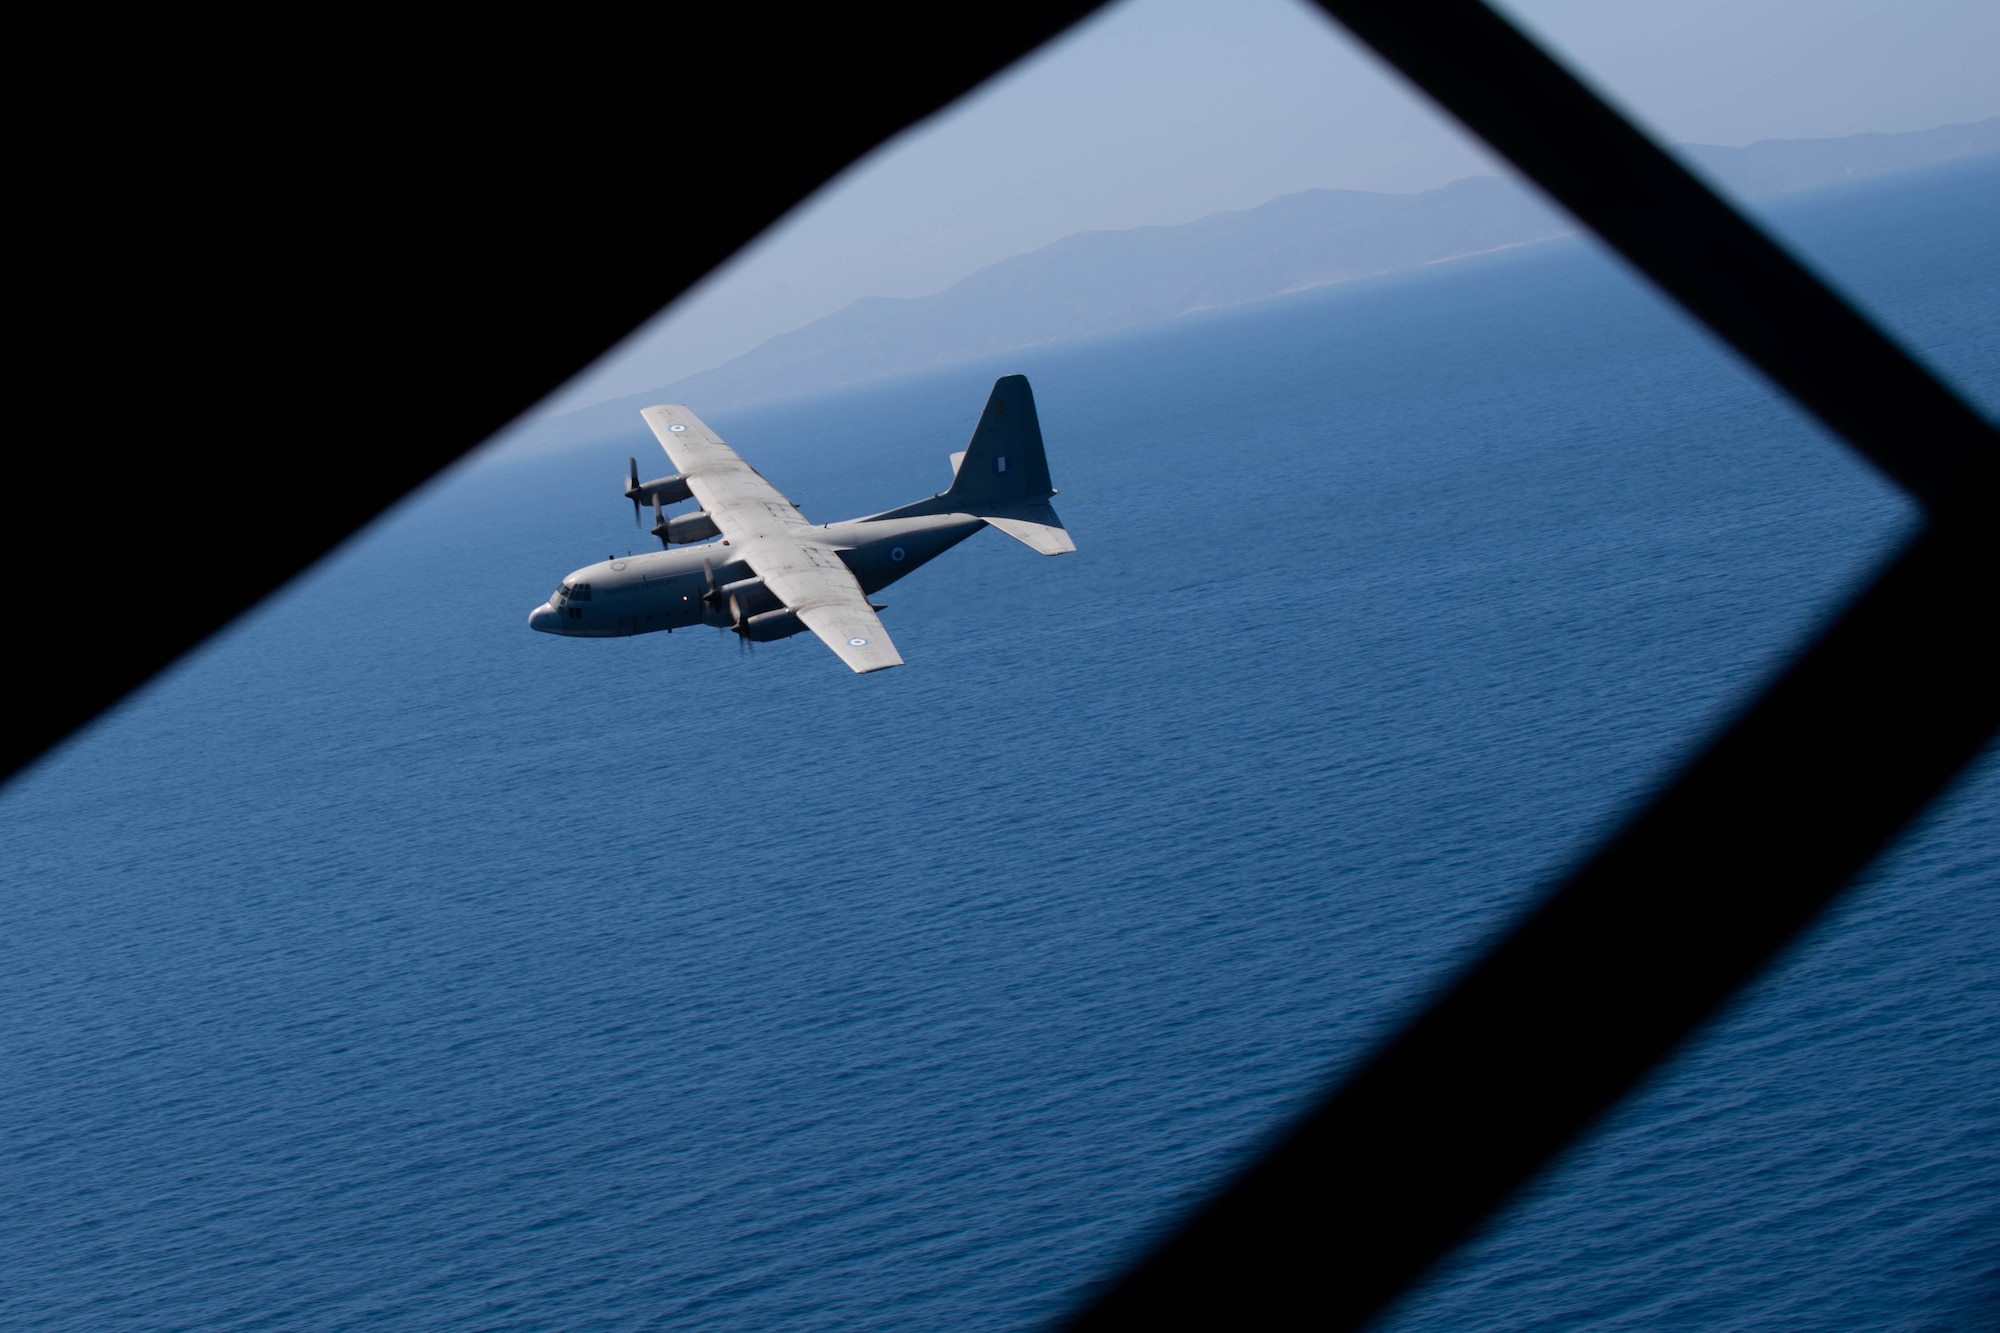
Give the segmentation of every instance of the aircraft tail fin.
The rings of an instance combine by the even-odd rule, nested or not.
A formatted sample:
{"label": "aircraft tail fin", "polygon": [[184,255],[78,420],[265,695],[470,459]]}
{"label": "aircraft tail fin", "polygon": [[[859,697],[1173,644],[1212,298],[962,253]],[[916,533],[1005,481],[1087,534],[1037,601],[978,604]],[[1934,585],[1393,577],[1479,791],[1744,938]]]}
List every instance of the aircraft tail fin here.
{"label": "aircraft tail fin", "polygon": [[1043,500],[1054,493],[1032,393],[1025,376],[1015,375],[998,379],[947,493],[959,511],[983,515],[982,506],[1015,505]]}
{"label": "aircraft tail fin", "polygon": [[1025,376],[1013,375],[997,380],[973,436],[964,453],[955,457],[954,481],[942,498],[954,511],[974,514],[1043,554],[1054,555],[1077,549],[1048,502],[1054,492],[1031,388]]}

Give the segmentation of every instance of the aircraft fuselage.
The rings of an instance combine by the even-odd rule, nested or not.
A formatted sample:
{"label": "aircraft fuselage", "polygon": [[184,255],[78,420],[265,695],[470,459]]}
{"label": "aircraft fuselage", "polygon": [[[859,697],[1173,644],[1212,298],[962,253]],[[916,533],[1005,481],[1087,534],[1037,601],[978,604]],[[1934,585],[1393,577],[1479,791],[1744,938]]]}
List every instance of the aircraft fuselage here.
{"label": "aircraft fuselage", "polygon": [[[622,637],[704,624],[727,627],[734,623],[729,607],[705,603],[702,594],[711,586],[725,587],[756,580],[756,574],[726,540],[613,558],[572,571],[546,603],[530,615],[532,629],[570,637]],[[917,516],[867,518],[796,530],[796,539],[828,548],[849,568],[867,595],[879,591],[986,527],[986,521],[970,514],[948,513]],[[751,616],[781,608],[781,602],[753,584],[741,591],[741,616]]]}

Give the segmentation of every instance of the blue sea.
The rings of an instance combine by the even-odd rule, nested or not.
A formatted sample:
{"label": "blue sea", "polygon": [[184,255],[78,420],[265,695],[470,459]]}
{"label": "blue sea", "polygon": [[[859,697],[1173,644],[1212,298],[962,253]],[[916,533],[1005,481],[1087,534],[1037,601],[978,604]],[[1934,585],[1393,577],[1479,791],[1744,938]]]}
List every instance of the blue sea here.
{"label": "blue sea", "polygon": [[[645,544],[619,491],[628,453],[665,465],[636,415],[535,422],[454,470],[0,793],[0,1326],[24,1329],[1028,1329],[1062,1317],[1201,1198],[1662,783],[1913,531],[1915,512],[1865,466],[1590,242],[1571,239],[833,394],[706,416],[816,522],[875,511],[940,490],[996,375],[1030,375],[1077,554],[1049,560],[987,532],[882,595],[906,668],[856,678],[809,636],[747,652],[716,630],[579,642],[529,633],[525,616],[570,568]],[[1384,1321],[1391,1330],[1950,1330],[2000,1326],[2000,765],[1990,753],[1792,953],[1638,1096]],[[2000,169],[1989,163],[1792,200],[1772,225],[1986,412],[2000,411]]]}

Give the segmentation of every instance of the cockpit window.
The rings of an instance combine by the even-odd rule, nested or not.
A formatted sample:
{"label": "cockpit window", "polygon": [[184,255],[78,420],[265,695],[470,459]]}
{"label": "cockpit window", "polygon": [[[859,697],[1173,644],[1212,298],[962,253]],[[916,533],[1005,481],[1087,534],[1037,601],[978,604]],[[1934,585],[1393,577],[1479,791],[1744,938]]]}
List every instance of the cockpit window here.
{"label": "cockpit window", "polygon": [[586,602],[592,600],[591,586],[586,582],[570,586],[570,595],[574,600]]}
{"label": "cockpit window", "polygon": [[552,605],[560,605],[565,601],[570,591],[570,586],[566,583],[559,586],[557,590],[552,594],[549,600]]}

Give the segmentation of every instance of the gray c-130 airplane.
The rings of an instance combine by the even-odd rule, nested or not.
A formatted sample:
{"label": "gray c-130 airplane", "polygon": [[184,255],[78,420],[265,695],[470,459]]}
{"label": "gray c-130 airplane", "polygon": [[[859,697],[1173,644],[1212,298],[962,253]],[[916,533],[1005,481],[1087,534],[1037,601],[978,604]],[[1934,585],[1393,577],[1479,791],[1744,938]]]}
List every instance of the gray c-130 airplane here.
{"label": "gray c-130 airplane", "polygon": [[[635,459],[624,494],[636,507],[651,504],[662,551],[601,562],[573,571],[528,620],[534,630],[572,637],[621,637],[706,623],[731,630],[747,642],[776,640],[810,629],[858,674],[904,664],[868,597],[989,525],[1048,556],[1077,549],[1048,501],[1054,494],[1031,389],[1024,375],[998,379],[966,451],[952,455],[953,481],[946,491],[890,511],[844,522],[812,526],[794,505],[683,405],[659,405],[641,411],[676,469],[676,474],[641,483]],[[663,507],[692,497],[701,509],[670,518]]]}

